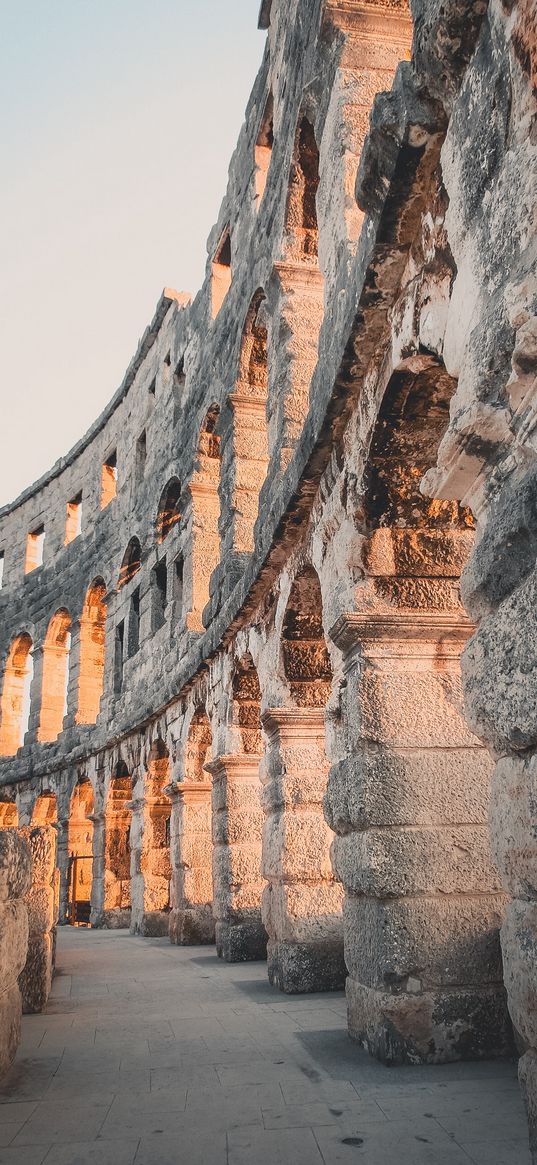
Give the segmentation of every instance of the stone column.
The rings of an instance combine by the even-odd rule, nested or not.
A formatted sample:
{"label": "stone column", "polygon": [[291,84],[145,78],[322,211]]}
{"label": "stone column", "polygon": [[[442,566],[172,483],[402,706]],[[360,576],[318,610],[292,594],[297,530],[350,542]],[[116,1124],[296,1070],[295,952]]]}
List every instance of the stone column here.
{"label": "stone column", "polygon": [[58,912],[56,855],[57,833],[52,825],[40,826],[27,826],[20,831],[30,848],[32,860],[32,881],[25,898],[28,914],[29,931],[28,950],[25,966],[20,975],[18,981],[22,996],[23,1013],[38,1013],[44,1010],[50,993],[54,966],[56,925]]}
{"label": "stone column", "polygon": [[68,923],[69,889],[70,871],[68,845],[68,818],[63,818],[53,825],[57,832],[56,862],[59,874],[59,900],[58,925],[64,925]]}
{"label": "stone column", "polygon": [[308,414],[310,386],[318,358],[319,334],[324,314],[323,276],[316,264],[280,262],[274,265],[280,288],[280,301],[279,316],[273,337],[276,353],[274,360],[274,374],[271,380],[269,406],[269,449],[271,456],[279,457],[282,469],[286,468],[302,431],[305,419]]}
{"label": "stone column", "polygon": [[330,857],[332,834],[323,817],[322,802],[327,783],[328,763],[325,750],[325,729],[324,710],[317,708],[280,708],[267,711],[262,719],[267,738],[267,750],[262,770],[264,816],[262,873],[269,883],[263,892],[262,916],[268,935],[268,972],[271,983],[288,993],[340,989],[344,982],[342,902],[343,890],[334,877]]}
{"label": "stone column", "polygon": [[330,635],[343,654],[345,680],[342,691],[345,744],[341,761],[332,767],[326,801],[326,817],[338,835],[333,847],[334,868],[345,885],[345,957],[348,969],[347,994],[349,1033],[384,1062],[434,1062],[501,1055],[510,1050],[510,1029],[506,1013],[498,935],[505,899],[489,855],[487,823],[490,759],[464,722],[460,689],[460,652],[470,630],[469,622],[456,613],[391,612],[342,615]]}
{"label": "stone column", "polygon": [[204,766],[213,778],[212,790],[214,913],[216,924],[216,943],[218,955],[228,962],[236,962],[266,958],[267,937],[261,918],[261,900],[263,885],[261,870],[262,832],[263,816],[260,797],[261,791],[259,772],[261,757],[253,754],[224,755]]}
{"label": "stone column", "polygon": [[26,963],[28,947],[28,909],[24,898],[30,887],[32,864],[29,846],[16,829],[0,830],[0,931],[2,938],[0,965],[0,1077],[7,1071],[13,1060],[20,1041],[21,1027],[22,1001],[18,978]]}
{"label": "stone column", "polygon": [[92,927],[99,928],[103,926],[104,893],[105,889],[104,882],[104,867],[105,863],[104,854],[104,812],[90,814],[88,818],[93,823],[92,848],[92,870],[90,923]]}
{"label": "stone column", "polygon": [[215,935],[213,908],[211,807],[211,784],[207,782],[171,784],[165,791],[172,801],[171,834],[171,859],[172,877],[171,908],[169,932],[171,941],[179,945],[213,944]]}
{"label": "stone column", "polygon": [[132,810],[131,827],[131,932],[148,937],[161,937],[168,934],[170,914],[170,883],[171,873],[168,838],[170,810],[169,804],[162,803],[158,797],[148,796],[126,803],[124,808]]}

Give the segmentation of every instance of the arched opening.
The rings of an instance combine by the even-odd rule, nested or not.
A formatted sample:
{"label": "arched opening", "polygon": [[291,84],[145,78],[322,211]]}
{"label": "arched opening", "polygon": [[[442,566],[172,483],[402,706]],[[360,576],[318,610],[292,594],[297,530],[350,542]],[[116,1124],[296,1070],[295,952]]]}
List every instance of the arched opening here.
{"label": "arched opening", "polygon": [[266,315],[266,299],[262,289],[258,289],[251,302],[246,318],[242,334],[237,385],[229,399],[233,412],[234,425],[230,464],[226,476],[231,479],[233,516],[232,527],[233,549],[240,553],[250,553],[254,548],[254,529],[259,509],[259,495],[266,476],[268,461],[267,401],[268,395],[268,337]]}
{"label": "arched opening", "polygon": [[323,632],[321,587],[313,566],[307,564],[297,575],[291,588],[282,627],[282,662],[290,696],[287,707],[272,709],[262,718],[267,738],[264,801],[268,819],[265,826],[263,864],[270,888],[263,895],[263,920],[269,935],[268,954],[270,981],[286,992],[340,989],[346,977],[343,956],[342,888],[335,880],[329,853],[333,835],[323,817],[322,804],[327,785],[329,767],[325,739],[325,710],[331,689],[331,667]]}
{"label": "arched opening", "polygon": [[65,608],[61,608],[53,616],[49,623],[43,648],[43,668],[42,691],[38,740],[42,742],[51,742],[57,739],[63,728],[63,724],[67,709],[67,703],[69,679],[69,665],[71,642],[71,616]]}
{"label": "arched opening", "polygon": [[0,744],[0,755],[5,756],[14,755],[24,742],[24,736],[28,728],[30,708],[30,689],[33,675],[32,638],[26,633],[22,633],[13,642],[10,648],[5,667],[1,703]]}
{"label": "arched opening", "polygon": [[233,700],[233,716],[234,722],[239,728],[243,752],[247,754],[262,754],[261,697],[261,691],[257,671],[249,652],[236,663],[233,674],[232,686]]}
{"label": "arched opening", "polygon": [[140,569],[141,565],[141,547],[139,539],[134,535],[130,540],[127,547],[121,564],[118,581],[118,590],[132,579]]}
{"label": "arched opening", "polygon": [[179,508],[179,503],[181,492],[181,486],[177,477],[173,477],[166,485],[160,497],[158,508],[156,526],[157,537],[159,541],[163,541],[172,529],[181,519],[181,514]]}
{"label": "arched opening", "polygon": [[104,683],[106,606],[105,602],[106,588],[102,578],[98,578],[92,583],[87,592],[80,622],[80,665],[78,698],[77,723],[84,724],[95,723],[99,712]]}
{"label": "arched opening", "polygon": [[211,779],[204,767],[211,761],[212,737],[211,728],[206,712],[200,708],[193,713],[186,744],[184,778],[177,790],[172,821],[173,883],[172,914],[169,933],[172,941],[182,944],[212,943],[214,939],[212,849]]}
{"label": "arched opening", "polygon": [[[220,513],[219,489],[221,473],[221,452],[218,428],[220,412],[218,404],[213,404],[206,414],[200,430],[195,468],[190,485],[190,492],[192,500],[192,598],[191,607],[186,619],[187,628],[200,631],[203,627],[203,610],[209,600],[209,590],[210,578],[220,559],[219,517]],[[174,582],[176,587],[174,619],[180,624],[183,616],[183,581],[182,560],[176,563]]]}
{"label": "arched opening", "polygon": [[330,660],[324,637],[322,621],[322,599],[319,579],[313,566],[306,566],[297,577],[292,586],[283,624],[282,648],[285,674],[288,681],[292,698],[297,707],[325,709],[330,693],[332,674]]}
{"label": "arched opening", "polygon": [[104,863],[104,925],[110,927],[129,927],[131,918],[131,855],[130,832],[132,813],[130,805],[133,793],[133,784],[126,765],[121,761],[116,765],[115,776],[111,779],[105,812]]}
{"label": "arched opening", "polygon": [[31,821],[32,825],[41,826],[56,823],[58,819],[57,800],[56,795],[50,792],[45,792],[37,798],[33,808]]}
{"label": "arched opening", "polygon": [[318,229],[316,199],[319,182],[319,153],[313,127],[307,117],[303,116],[298,126],[293,157],[290,169],[286,212],[284,253],[287,261],[316,264],[318,252]]}
{"label": "arched opening", "polygon": [[232,278],[231,255],[231,237],[229,227],[226,227],[222,234],[211,265],[212,274],[211,289],[211,305],[212,319],[216,317],[231,285]]}
{"label": "arched opening", "polygon": [[0,829],[14,828],[18,828],[18,810],[15,802],[0,802]]}
{"label": "arched opening", "polygon": [[90,926],[91,897],[93,874],[93,840],[94,826],[92,818],[94,811],[94,798],[91,783],[87,780],[81,780],[76,784],[71,797],[68,827],[69,881],[69,899],[68,918],[71,925]]}
{"label": "arched opening", "polygon": [[457,383],[433,357],[420,357],[419,369],[404,369],[394,372],[384,394],[371,442],[365,492],[367,521],[370,529],[391,527],[395,530],[425,529],[439,532],[453,528],[468,530],[474,525],[471,513],[457,502],[427,498],[420,491],[420,482],[427,469],[436,462],[438,448],[449,422],[449,405]]}

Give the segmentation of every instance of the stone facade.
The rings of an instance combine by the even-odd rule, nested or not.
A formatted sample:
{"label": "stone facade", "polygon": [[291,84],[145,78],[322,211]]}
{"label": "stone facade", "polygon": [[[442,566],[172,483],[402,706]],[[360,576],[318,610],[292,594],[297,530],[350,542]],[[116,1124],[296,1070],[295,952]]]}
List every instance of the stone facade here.
{"label": "stone facade", "polygon": [[225,960],[267,957],[270,980],[284,991],[335,989],[346,978],[350,1035],[387,1063],[495,1056],[513,1051],[513,1019],[534,1136],[537,1116],[535,1002],[535,821],[534,576],[537,545],[533,392],[536,381],[535,191],[537,139],[535,14],[530,0],[412,0],[410,12],[403,0],[264,0],[267,49],[246,113],[218,221],[209,237],[206,279],[196,298],[166,289],[122,384],[106,411],[69,455],[0,515],[0,549],[4,554],[0,779],[25,825],[45,811],[57,827],[61,920],[169,935],[175,943],[214,942]]}

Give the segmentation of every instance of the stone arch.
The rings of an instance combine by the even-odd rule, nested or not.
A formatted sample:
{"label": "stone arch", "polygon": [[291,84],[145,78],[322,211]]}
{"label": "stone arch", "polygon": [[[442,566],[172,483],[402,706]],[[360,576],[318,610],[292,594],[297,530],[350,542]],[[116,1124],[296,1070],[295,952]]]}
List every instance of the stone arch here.
{"label": "stone arch", "polygon": [[190,610],[186,618],[187,627],[191,630],[201,630],[203,626],[203,611],[209,600],[209,586],[211,576],[221,558],[219,524],[220,508],[219,491],[221,476],[221,441],[218,428],[220,419],[220,406],[214,402],[206,413],[199,431],[195,468],[190,484],[190,492],[192,503],[192,595]]}
{"label": "stone arch", "polygon": [[57,739],[63,729],[64,718],[67,712],[67,703],[70,665],[71,635],[71,617],[66,608],[59,608],[49,622],[43,647],[42,674],[42,689],[38,741],[43,742],[51,742]]}
{"label": "stone arch", "polygon": [[207,713],[199,706],[193,713],[189,727],[185,750],[183,781],[174,787],[174,810],[172,819],[173,885],[172,917],[170,923],[170,936],[172,941],[182,945],[213,942],[215,935],[213,911],[212,834],[211,778],[206,769],[212,758],[212,732]]}
{"label": "stone arch", "polygon": [[165,486],[160,498],[158,507],[156,523],[156,532],[158,541],[162,542],[173,528],[181,519],[181,513],[179,507],[179,502],[181,494],[181,486],[177,477],[172,477]]}
{"label": "stone arch", "polygon": [[133,536],[129,541],[122,560],[118,580],[118,589],[121,588],[133,578],[140,569],[142,552],[140,542],[137,536]]}
{"label": "stone arch", "polygon": [[71,925],[89,925],[90,919],[93,877],[94,797],[93,788],[89,780],[83,778],[77,782],[73,790],[70,801],[68,825],[69,883],[69,901],[68,918]]}
{"label": "stone arch", "polygon": [[47,790],[38,796],[32,809],[31,824],[40,826],[58,822],[58,814],[57,795]]}
{"label": "stone arch", "polygon": [[78,707],[75,722],[82,724],[91,724],[96,722],[99,713],[104,684],[106,609],[106,587],[103,579],[99,576],[91,584],[87,591],[80,621],[80,652],[78,698]]}
{"label": "stone arch", "polygon": [[229,451],[226,475],[231,479],[233,549],[240,553],[250,553],[254,547],[254,529],[259,509],[259,495],[267,473],[268,457],[268,436],[267,413],[268,391],[268,335],[266,315],[266,298],[263,289],[258,288],[250,303],[242,332],[236,389],[228,396],[233,415],[233,442]]}
{"label": "stone arch", "polygon": [[129,926],[131,919],[131,856],[130,833],[132,810],[130,804],[133,794],[133,783],[126,764],[120,760],[117,764],[110,782],[105,810],[104,861],[104,909],[103,922],[105,927],[116,928]]}
{"label": "stone arch", "polygon": [[25,632],[17,636],[11,644],[5,666],[1,702],[0,745],[0,755],[5,756],[14,755],[23,743],[28,724],[30,709],[30,688],[33,675],[32,640],[29,634]]}
{"label": "stone arch", "polygon": [[15,802],[5,801],[0,801],[0,829],[14,828],[18,828],[18,810]]}
{"label": "stone arch", "polygon": [[262,718],[268,744],[263,771],[266,820],[263,847],[263,871],[270,885],[263,895],[263,920],[269,936],[268,957],[270,981],[286,992],[336,989],[343,985],[346,973],[343,959],[342,888],[335,880],[329,852],[333,836],[323,817],[322,804],[327,785],[329,764],[326,753],[325,712],[331,690],[332,671],[323,631],[321,586],[313,566],[306,564],[296,575],[290,590],[283,621],[281,646],[282,664],[289,691],[288,706],[269,710]]}
{"label": "stone arch", "polygon": [[[449,403],[456,386],[439,359],[420,353],[393,372],[377,409],[363,481],[364,577],[355,592],[355,610],[341,616],[332,631],[346,679],[341,698],[341,731],[345,746],[330,773],[325,815],[337,834],[332,851],[335,869],[345,886],[345,949],[348,969],[347,1000],[350,1035],[389,1063],[483,1057],[505,1051],[508,1041],[496,934],[502,909],[495,873],[489,864],[487,826],[490,772],[488,758],[464,723],[459,656],[471,628],[459,600],[459,576],[473,541],[472,516],[459,503],[427,498],[419,491],[422,475],[435,459],[449,420]],[[478,984],[471,968],[488,963],[489,972]],[[359,814],[349,796],[349,789],[361,789]]]}
{"label": "stone arch", "polygon": [[316,199],[319,182],[319,153],[313,126],[307,116],[302,115],[297,128],[290,170],[286,209],[284,255],[287,261],[317,265],[318,252],[318,228]]}

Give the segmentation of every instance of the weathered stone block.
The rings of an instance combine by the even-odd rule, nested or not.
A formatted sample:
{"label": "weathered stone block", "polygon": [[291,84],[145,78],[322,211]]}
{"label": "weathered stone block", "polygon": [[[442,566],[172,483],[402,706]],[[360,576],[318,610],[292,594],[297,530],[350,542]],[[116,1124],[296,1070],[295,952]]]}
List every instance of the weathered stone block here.
{"label": "weathered stone block", "polygon": [[500,880],[490,858],[488,832],[484,825],[454,827],[412,828],[392,830],[373,829],[336,838],[332,848],[334,867],[338,876],[350,893],[371,895],[379,898],[420,894],[456,894],[500,890]]}
{"label": "weathered stone block", "polygon": [[532,1048],[537,1048],[537,901],[524,902],[519,900],[515,900],[508,904],[504,925],[501,933],[504,967],[504,978],[508,996],[510,1012],[515,1028],[526,1045]]}
{"label": "weathered stone block", "polygon": [[30,886],[32,869],[30,852],[23,838],[14,830],[0,830],[0,902],[5,902],[9,899],[22,898],[27,892]]}
{"label": "weathered stone block", "polygon": [[52,934],[48,933],[32,933],[29,939],[26,962],[18,980],[22,998],[23,1013],[37,1013],[43,1011],[48,999],[52,985],[53,967],[53,943]]}
{"label": "weathered stone block", "polygon": [[514,897],[523,898],[537,897],[537,756],[523,758],[505,757],[498,761],[493,776],[491,790],[491,845],[493,858],[501,874],[504,885]]}

